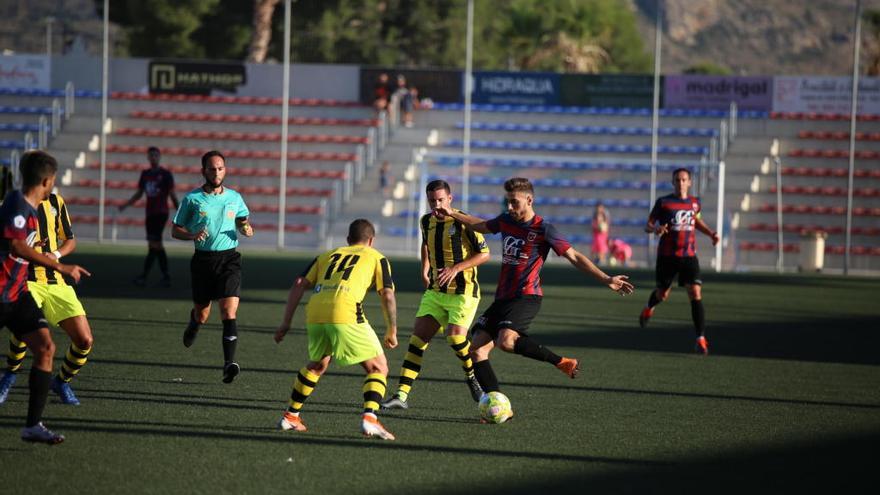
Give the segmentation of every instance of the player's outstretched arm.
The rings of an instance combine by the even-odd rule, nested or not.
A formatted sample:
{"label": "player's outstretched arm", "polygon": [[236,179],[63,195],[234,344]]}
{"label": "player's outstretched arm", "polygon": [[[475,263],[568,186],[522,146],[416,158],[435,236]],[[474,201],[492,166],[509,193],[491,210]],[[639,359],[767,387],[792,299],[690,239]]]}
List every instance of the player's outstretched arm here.
{"label": "player's outstretched arm", "polygon": [[58,260],[62,257],[70,254],[75,251],[77,245],[76,238],[71,238],[63,241],[63,242],[56,251],[49,253],[43,253],[48,256],[51,255],[53,259]]}
{"label": "player's outstretched arm", "polygon": [[483,253],[475,253],[471,256],[461,262],[450,267],[445,267],[439,270],[438,281],[439,285],[448,285],[455,277],[459,273],[469,268],[481,265],[490,259],[490,255],[487,251]]}
{"label": "player's outstretched arm", "polygon": [[717,232],[712,230],[702,219],[696,217],[695,224],[696,229],[710,237],[712,241],[713,246],[717,244],[720,240],[720,237]]}
{"label": "player's outstretched arm", "polygon": [[429,288],[430,284],[430,270],[431,270],[428,250],[427,245],[423,241],[421,248],[421,273],[423,285],[425,289]]}
{"label": "player's outstretched arm", "polygon": [[282,321],[274,335],[274,339],[276,343],[280,343],[288,332],[295,312],[306,290],[310,289],[313,285],[304,277],[297,277],[288,294],[288,298]]}
{"label": "player's outstretched arm", "polygon": [[140,188],[123,204],[119,205],[118,209],[120,212],[129,206],[130,206],[140,199],[144,192],[144,188]]}
{"label": "player's outstretched arm", "polygon": [[55,270],[73,279],[75,283],[79,283],[82,276],[89,276],[92,274],[82,267],[77,265],[72,265],[62,264],[52,257],[41,254],[28,245],[26,239],[12,239],[10,242],[11,251],[14,256],[27,260],[29,262]]}
{"label": "player's outstretched arm", "polygon": [[492,233],[486,225],[486,221],[480,218],[450,208],[442,207],[438,207],[433,210],[434,215],[441,219],[446,216],[450,216],[459,221],[465,224],[474,231],[484,234]]}
{"label": "player's outstretched arm", "polygon": [[386,324],[386,332],[383,341],[386,348],[392,349],[398,346],[397,338],[397,311],[395,294],[393,289],[389,288],[383,288],[379,290],[381,303]]}
{"label": "player's outstretched arm", "polygon": [[659,236],[665,235],[668,231],[668,225],[666,224],[655,223],[653,219],[649,219],[644,229],[646,233],[650,233],[655,234]]}
{"label": "player's outstretched arm", "polygon": [[600,269],[587,257],[573,248],[569,248],[563,255],[569,262],[579,270],[592,276],[603,284],[607,286],[612,290],[622,295],[626,295],[631,294],[634,290],[634,286],[628,281],[628,277],[624,275],[610,276],[606,274]]}

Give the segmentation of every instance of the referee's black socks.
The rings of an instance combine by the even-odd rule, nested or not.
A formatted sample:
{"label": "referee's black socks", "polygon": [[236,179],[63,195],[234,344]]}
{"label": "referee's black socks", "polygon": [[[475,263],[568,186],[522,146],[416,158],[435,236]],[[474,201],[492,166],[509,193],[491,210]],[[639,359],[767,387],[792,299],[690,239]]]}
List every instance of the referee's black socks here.
{"label": "referee's black socks", "polygon": [[236,319],[226,319],[222,320],[223,330],[223,342],[224,362],[229,363],[235,361],[235,355],[237,340],[237,326]]}
{"label": "referee's black socks", "polygon": [[529,337],[524,335],[520,335],[514,345],[514,353],[533,359],[544,362],[548,362],[555,365],[559,363],[562,358],[533,340]]}
{"label": "referee's black socks", "polygon": [[704,308],[703,304],[701,300],[691,300],[692,319],[693,319],[695,330],[697,337],[703,336],[705,332],[705,319]]}

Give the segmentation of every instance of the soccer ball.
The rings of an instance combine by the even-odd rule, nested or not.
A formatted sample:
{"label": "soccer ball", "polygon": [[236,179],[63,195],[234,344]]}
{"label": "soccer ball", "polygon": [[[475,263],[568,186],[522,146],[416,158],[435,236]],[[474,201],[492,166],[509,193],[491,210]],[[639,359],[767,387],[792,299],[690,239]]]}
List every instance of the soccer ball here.
{"label": "soccer ball", "polygon": [[512,406],[508,398],[500,392],[492,391],[482,396],[479,402],[479,407],[480,417],[485,421],[489,423],[498,424],[503,423],[508,420],[513,416]]}

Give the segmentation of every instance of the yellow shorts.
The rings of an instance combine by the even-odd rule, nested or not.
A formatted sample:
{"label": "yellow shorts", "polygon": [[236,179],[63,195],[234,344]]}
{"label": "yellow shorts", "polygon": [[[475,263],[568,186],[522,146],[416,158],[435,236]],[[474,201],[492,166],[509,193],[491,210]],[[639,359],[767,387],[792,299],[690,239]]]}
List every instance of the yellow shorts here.
{"label": "yellow shorts", "polygon": [[72,317],[83,316],[86,314],[72,286],[64,284],[44,284],[28,281],[28,288],[38,307],[42,309],[48,321],[57,326],[60,322]]}
{"label": "yellow shorts", "polygon": [[326,356],[332,356],[333,360],[342,367],[360,363],[383,354],[382,346],[375,332],[368,323],[354,323],[350,324],[336,323],[310,323],[306,325],[308,338],[309,356],[310,361],[319,361]]}
{"label": "yellow shorts", "polygon": [[466,329],[470,327],[479,305],[480,299],[468,295],[443,293],[432,290],[424,291],[417,313],[416,317],[431,316],[440,324],[441,330],[450,324],[458,325]]}

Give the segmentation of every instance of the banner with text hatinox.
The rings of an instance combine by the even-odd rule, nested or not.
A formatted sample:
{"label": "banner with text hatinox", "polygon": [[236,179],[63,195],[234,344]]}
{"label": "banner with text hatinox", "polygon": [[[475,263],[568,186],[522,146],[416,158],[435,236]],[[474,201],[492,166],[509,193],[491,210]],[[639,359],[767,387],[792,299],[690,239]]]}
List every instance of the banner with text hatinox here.
{"label": "banner with text hatinox", "polygon": [[[472,98],[473,103],[527,105],[558,105],[560,101],[560,74],[550,73],[506,72],[481,72],[473,72],[474,83]],[[462,87],[464,82],[462,77]]]}
{"label": "banner with text hatinox", "polygon": [[42,55],[2,55],[0,59],[0,88],[50,89],[51,73],[51,66],[49,57]]}
{"label": "banner with text hatinox", "polygon": [[[786,76],[777,76],[774,81],[774,88],[773,111],[787,113],[817,113],[850,114],[852,94],[852,77]],[[880,78],[860,77],[859,82],[857,113],[875,115],[880,113]]]}
{"label": "banner with text hatinox", "polygon": [[664,108],[719,110],[728,110],[731,102],[735,102],[739,110],[770,111],[773,103],[773,78],[758,76],[716,76],[694,75],[681,75],[677,76],[666,76],[664,83]]}

